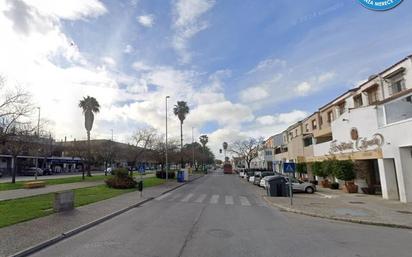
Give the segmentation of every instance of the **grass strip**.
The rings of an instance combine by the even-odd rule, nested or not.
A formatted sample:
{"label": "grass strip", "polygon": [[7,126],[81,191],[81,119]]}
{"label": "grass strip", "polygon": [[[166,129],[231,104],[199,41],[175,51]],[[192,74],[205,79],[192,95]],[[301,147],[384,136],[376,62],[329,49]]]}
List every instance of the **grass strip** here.
{"label": "grass strip", "polygon": [[[53,193],[23,198],[1,201],[0,202],[0,228],[4,227],[25,221],[49,215],[53,213]],[[105,185],[99,185],[99,186],[77,189],[74,190],[75,194],[75,206],[78,207],[114,197],[130,192],[136,191],[136,188],[130,189],[116,189],[110,188]],[[144,188],[162,184],[166,181],[154,177],[144,178]]]}
{"label": "grass strip", "polygon": [[[82,175],[70,177],[60,178],[46,179],[42,180],[40,175],[37,181],[44,181],[46,182],[46,186],[49,185],[54,185],[72,183],[85,182],[102,181],[107,178],[108,178],[108,176],[100,175],[94,175],[90,177],[85,176],[85,180],[82,179]],[[0,191],[2,191],[20,189],[24,188],[24,184],[27,182],[34,181],[36,180],[31,180],[29,181],[16,181],[16,183],[6,182],[0,183]],[[152,176],[151,173],[146,173],[145,177],[146,176]],[[135,175],[135,177],[139,177],[137,176]]]}

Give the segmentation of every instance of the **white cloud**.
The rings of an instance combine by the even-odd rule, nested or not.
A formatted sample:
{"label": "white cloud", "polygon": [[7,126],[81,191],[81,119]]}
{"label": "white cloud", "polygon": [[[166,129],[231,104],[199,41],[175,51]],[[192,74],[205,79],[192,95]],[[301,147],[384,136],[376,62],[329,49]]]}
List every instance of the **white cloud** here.
{"label": "white cloud", "polygon": [[271,59],[266,59],[261,61],[251,70],[246,74],[249,74],[254,73],[271,69],[278,66],[283,68],[284,67],[286,66],[287,62],[284,60],[283,60],[275,58]]}
{"label": "white cloud", "polygon": [[138,22],[143,26],[148,27],[152,27],[154,24],[154,16],[152,15],[142,15],[137,17]]}
{"label": "white cloud", "polygon": [[[57,18],[72,20],[83,19],[90,17],[96,17],[106,13],[107,11],[106,7],[98,0],[74,0],[66,1],[44,0],[23,0],[27,5],[34,8],[41,14],[45,16],[51,16]],[[20,0],[12,0],[17,4],[24,2]]]}
{"label": "white cloud", "polygon": [[173,13],[174,17],[174,22],[173,26],[175,33],[173,40],[173,46],[181,58],[181,62],[186,63],[190,62],[191,58],[191,54],[188,48],[188,40],[189,40],[198,33],[208,27],[208,23],[204,21],[200,20],[201,16],[212,8],[215,4],[215,0],[205,0],[201,1],[197,0],[175,0],[174,3]]}
{"label": "white cloud", "polygon": [[258,86],[254,87],[247,88],[240,93],[240,98],[242,102],[253,102],[265,99],[265,98],[269,97],[269,94],[265,88]]}
{"label": "white cloud", "polygon": [[319,75],[317,79],[319,83],[323,83],[329,81],[334,78],[335,78],[336,74],[333,72],[328,72],[324,73],[320,75]]}
{"label": "white cloud", "polygon": [[288,113],[282,113],[274,115],[269,115],[261,116],[257,118],[256,119],[257,122],[262,125],[270,125],[283,124],[288,126],[307,117],[308,113],[304,111],[298,110],[294,110]]}
{"label": "white cloud", "polygon": [[108,56],[105,56],[101,58],[101,59],[105,65],[106,65],[110,67],[114,67],[116,66],[116,62],[113,58]]}
{"label": "white cloud", "polygon": [[127,44],[124,49],[123,52],[126,53],[130,53],[134,51],[134,48],[129,44]]}
{"label": "white cloud", "polygon": [[308,82],[304,81],[306,82],[303,82],[297,85],[294,90],[299,96],[303,96],[308,94],[311,90],[312,89],[312,85]]}

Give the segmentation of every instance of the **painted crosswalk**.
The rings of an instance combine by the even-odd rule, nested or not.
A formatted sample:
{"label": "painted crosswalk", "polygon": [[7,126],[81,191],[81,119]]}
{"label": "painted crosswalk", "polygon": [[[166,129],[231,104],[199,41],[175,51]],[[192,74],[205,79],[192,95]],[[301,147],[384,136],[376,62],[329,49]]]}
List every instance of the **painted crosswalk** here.
{"label": "painted crosswalk", "polygon": [[163,201],[176,202],[205,204],[216,205],[221,204],[235,206],[263,206],[252,197],[233,195],[208,194],[186,193],[187,194],[179,193],[174,193],[170,192],[158,197],[154,200]]}

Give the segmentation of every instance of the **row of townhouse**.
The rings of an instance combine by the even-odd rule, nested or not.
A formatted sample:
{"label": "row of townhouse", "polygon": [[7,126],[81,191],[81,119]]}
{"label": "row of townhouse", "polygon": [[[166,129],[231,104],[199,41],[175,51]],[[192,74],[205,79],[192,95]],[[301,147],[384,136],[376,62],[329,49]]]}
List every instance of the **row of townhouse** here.
{"label": "row of townhouse", "polygon": [[269,138],[264,144],[269,146],[260,151],[264,155],[271,150],[271,160],[265,162],[269,157],[261,158],[262,166],[278,171],[282,171],[282,162],[304,162],[308,164],[308,176],[312,179],[311,163],[331,158],[355,161],[356,177],[355,183],[359,185],[359,190],[363,187],[373,187],[386,199],[395,199],[404,202],[412,202],[412,56],[408,56],[397,63],[377,74],[369,77],[367,81],[355,88],[351,89],[320,108],[310,116],[292,125],[284,131]]}

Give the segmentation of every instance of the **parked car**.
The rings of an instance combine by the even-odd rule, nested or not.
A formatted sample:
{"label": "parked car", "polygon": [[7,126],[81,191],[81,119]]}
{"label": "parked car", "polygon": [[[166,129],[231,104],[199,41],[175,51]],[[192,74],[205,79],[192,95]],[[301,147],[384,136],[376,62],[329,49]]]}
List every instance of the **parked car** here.
{"label": "parked car", "polygon": [[275,173],[274,175],[270,175],[266,176],[261,179],[259,184],[260,186],[265,188],[266,190],[267,185],[267,181],[271,178],[276,177],[274,176],[278,176],[280,175]]}
{"label": "parked car", "polygon": [[[316,187],[314,184],[307,182],[302,181],[295,178],[291,178],[292,182],[292,186],[293,192],[303,192],[311,194],[315,192],[316,191]],[[285,177],[288,184],[289,184],[289,177]]]}
{"label": "parked car", "polygon": [[255,174],[255,175],[253,183],[255,185],[260,185],[260,181],[265,177],[267,176],[271,176],[275,175],[275,173],[270,171],[264,171],[262,172],[257,172],[257,174]]}
{"label": "parked car", "polygon": [[245,174],[244,178],[248,181],[249,181],[250,176],[254,176],[254,173],[256,172],[252,171],[247,171]]}
{"label": "parked car", "polygon": [[43,169],[43,175],[53,175],[54,174],[52,170],[53,169],[48,168],[44,168],[46,169]]}
{"label": "parked car", "polygon": [[38,176],[42,176],[43,174],[43,170],[41,168],[31,167],[29,168],[27,168],[22,171],[22,174],[28,176],[35,176],[36,174],[36,170]]}

